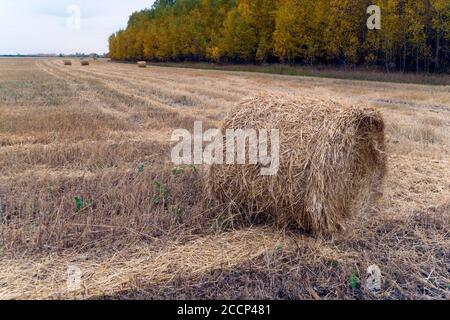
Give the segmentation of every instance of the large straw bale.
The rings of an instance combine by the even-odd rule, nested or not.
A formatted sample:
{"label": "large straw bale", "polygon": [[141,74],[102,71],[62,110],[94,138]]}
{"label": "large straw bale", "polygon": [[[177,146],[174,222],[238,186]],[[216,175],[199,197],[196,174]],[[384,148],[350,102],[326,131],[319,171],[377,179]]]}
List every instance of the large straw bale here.
{"label": "large straw bale", "polygon": [[[264,176],[260,174],[261,165],[214,164],[210,167],[208,181],[210,195],[220,203],[246,215],[266,215],[283,227],[292,226],[318,234],[329,234],[341,229],[346,218],[369,206],[379,194],[386,168],[384,122],[380,113],[374,109],[351,106],[345,106],[333,101],[283,95],[273,96],[265,95],[246,100],[236,106],[225,119],[221,129],[223,134],[226,129],[278,129],[280,133],[280,166],[277,174],[272,176]],[[224,155],[226,152],[226,138],[224,144]]]}

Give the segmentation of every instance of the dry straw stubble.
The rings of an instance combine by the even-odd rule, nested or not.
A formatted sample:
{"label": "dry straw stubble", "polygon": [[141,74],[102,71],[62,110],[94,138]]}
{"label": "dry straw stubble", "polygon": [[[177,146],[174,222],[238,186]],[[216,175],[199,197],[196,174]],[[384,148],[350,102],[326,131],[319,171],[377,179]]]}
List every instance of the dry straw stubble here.
{"label": "dry straw stubble", "polygon": [[[265,95],[246,100],[237,105],[226,118],[222,125],[222,133],[227,129],[278,129],[280,133],[280,166],[277,174],[273,176],[260,176],[260,165],[212,165],[209,170],[208,185],[211,196],[220,203],[251,216],[255,214],[268,216],[282,227],[296,227],[318,234],[329,234],[341,229],[346,218],[370,205],[379,193],[386,169],[384,122],[379,112],[370,108],[360,108],[353,106],[344,106],[332,101],[302,97]],[[224,154],[227,149],[224,141]]]}

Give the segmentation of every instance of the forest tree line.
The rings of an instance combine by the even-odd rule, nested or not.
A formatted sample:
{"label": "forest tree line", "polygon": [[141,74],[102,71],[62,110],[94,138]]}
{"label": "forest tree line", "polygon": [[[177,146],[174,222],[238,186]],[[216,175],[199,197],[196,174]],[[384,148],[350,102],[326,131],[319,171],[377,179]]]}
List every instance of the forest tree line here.
{"label": "forest tree line", "polygon": [[[151,8],[133,13],[130,17],[127,28],[112,35],[109,40],[109,56],[114,60],[195,61],[208,61],[224,63],[287,63],[349,65],[378,65],[389,71],[450,72],[450,0],[157,0]],[[369,30],[366,25],[369,15],[366,10],[371,4],[381,7],[381,30]]]}

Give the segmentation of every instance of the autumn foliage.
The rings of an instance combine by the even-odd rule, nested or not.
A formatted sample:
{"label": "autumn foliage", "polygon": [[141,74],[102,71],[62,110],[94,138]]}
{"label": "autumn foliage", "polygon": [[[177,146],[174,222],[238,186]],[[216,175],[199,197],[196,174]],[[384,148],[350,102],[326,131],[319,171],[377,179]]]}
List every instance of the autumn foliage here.
{"label": "autumn foliage", "polygon": [[[450,72],[450,1],[445,0],[171,0],[157,0],[152,8],[132,13],[127,28],[112,35],[109,40],[111,58],[116,60],[193,61],[203,61],[245,63],[279,62],[286,63],[351,65],[381,65],[388,71]],[[366,25],[369,15],[366,10],[373,3],[381,8],[381,30],[369,30]]]}

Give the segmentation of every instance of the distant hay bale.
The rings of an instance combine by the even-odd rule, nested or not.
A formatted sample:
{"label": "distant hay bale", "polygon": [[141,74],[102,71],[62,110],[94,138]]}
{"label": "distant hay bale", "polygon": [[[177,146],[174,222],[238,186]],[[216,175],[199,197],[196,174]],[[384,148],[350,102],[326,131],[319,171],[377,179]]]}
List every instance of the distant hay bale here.
{"label": "distant hay bale", "polygon": [[65,60],[63,61],[64,65],[68,66],[72,65],[72,61],[70,60]]}
{"label": "distant hay bale", "polygon": [[82,66],[88,66],[89,65],[89,61],[85,60],[82,60],[80,61]]}
{"label": "distant hay bale", "polygon": [[[222,134],[227,129],[278,129],[280,138],[280,165],[277,174],[273,176],[260,176],[261,164],[255,165],[215,164],[209,167],[208,184],[210,195],[221,204],[229,206],[246,215],[264,215],[270,217],[281,227],[295,227],[318,234],[326,235],[342,229],[344,220],[371,203],[379,192],[386,169],[384,122],[379,112],[370,108],[345,107],[335,102],[317,99],[286,96],[261,96],[241,102],[231,111],[222,124]],[[224,155],[226,152],[226,138],[224,144]]]}
{"label": "distant hay bale", "polygon": [[146,68],[147,64],[146,61],[138,61],[137,63],[138,67],[142,68]]}

